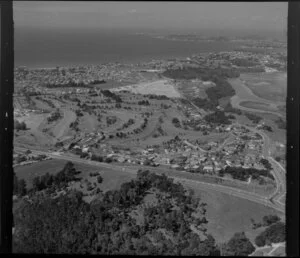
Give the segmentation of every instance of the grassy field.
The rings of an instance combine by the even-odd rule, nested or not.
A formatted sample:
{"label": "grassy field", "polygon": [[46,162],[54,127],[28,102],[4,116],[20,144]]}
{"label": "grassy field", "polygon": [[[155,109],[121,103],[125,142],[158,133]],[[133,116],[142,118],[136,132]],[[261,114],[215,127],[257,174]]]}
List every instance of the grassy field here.
{"label": "grassy field", "polygon": [[[89,177],[89,173],[98,171],[103,178],[103,182],[100,187],[104,191],[112,189],[117,189],[122,183],[130,180],[136,176],[128,173],[127,173],[109,169],[100,169],[97,167],[84,164],[74,163],[76,169],[83,172],[78,175],[84,179]],[[33,178],[37,176],[41,176],[47,173],[54,174],[58,173],[62,169],[66,163],[66,161],[60,160],[48,160],[28,165],[15,167],[15,172],[18,177],[25,179],[28,186],[31,187]]]}
{"label": "grassy field", "polygon": [[240,101],[240,105],[244,107],[255,109],[263,110],[268,111],[275,111],[277,110],[273,108],[268,104],[260,102],[250,101],[242,101],[241,103]]}
{"label": "grassy field", "polygon": [[252,218],[256,221],[261,221],[263,216],[271,214],[276,214],[280,216],[276,211],[272,209],[256,203],[249,201],[225,194],[220,193],[210,190],[204,190],[200,188],[193,188],[196,195],[200,196],[202,201],[208,204],[207,207],[207,218],[209,222],[207,225],[208,231],[215,237],[218,242],[228,241],[236,232],[240,232],[244,231],[249,239],[253,241],[260,232],[259,230],[252,230],[251,225],[250,219]]}
{"label": "grassy field", "polygon": [[278,247],[273,253],[272,251],[272,256],[276,256],[274,257],[279,256],[286,256],[286,250],[285,246],[282,246]]}
{"label": "grassy field", "polygon": [[76,114],[73,111],[69,110],[64,110],[63,113],[63,117],[59,122],[53,129],[53,133],[54,135],[57,139],[63,136],[66,131],[69,130],[69,125],[73,122],[74,122],[76,118]]}
{"label": "grassy field", "polygon": [[266,256],[266,254],[270,252],[273,248],[271,247],[265,247],[263,248],[262,248],[258,250],[257,250],[250,256],[257,256],[255,257],[260,256]]}
{"label": "grassy field", "polygon": [[286,97],[287,85],[287,80],[286,73],[278,72],[274,73],[253,73],[241,74],[240,78],[246,81],[246,85],[251,89],[253,93],[259,97],[267,100],[274,101],[284,102]]}

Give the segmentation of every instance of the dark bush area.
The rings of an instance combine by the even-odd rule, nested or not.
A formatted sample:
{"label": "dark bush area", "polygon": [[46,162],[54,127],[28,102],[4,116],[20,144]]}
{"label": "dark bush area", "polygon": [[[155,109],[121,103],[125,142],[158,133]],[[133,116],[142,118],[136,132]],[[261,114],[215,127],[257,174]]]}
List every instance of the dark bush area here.
{"label": "dark bush area", "polygon": [[140,100],[142,101],[138,101],[138,105],[142,105],[149,106],[150,104],[148,100]]}
{"label": "dark bush area", "polygon": [[274,178],[272,174],[267,170],[259,170],[254,168],[250,168],[234,167],[227,166],[225,169],[221,169],[219,172],[219,176],[223,177],[225,175],[223,174],[228,174],[232,176],[235,180],[236,179],[243,181],[247,181],[248,180],[251,175],[252,177],[252,179],[259,179],[261,176],[270,178],[270,179],[274,180]]}
{"label": "dark bush area", "polygon": [[150,98],[148,99],[163,100],[169,100],[169,98],[167,96],[163,95],[157,95],[151,94],[147,94],[143,96]]}
{"label": "dark bush area", "polygon": [[117,102],[122,102],[122,100],[120,96],[108,90],[101,90],[101,92],[104,96],[112,99],[116,101]]}
{"label": "dark bush area", "polygon": [[27,130],[27,127],[25,122],[24,121],[22,122],[17,121],[19,120],[14,120],[14,129],[19,130]]}
{"label": "dark bush area", "polygon": [[280,119],[274,121],[280,130],[281,129],[286,129],[286,120],[285,122],[282,118],[278,118]]}
{"label": "dark bush area", "polygon": [[215,111],[214,113],[206,115],[204,118],[208,123],[221,124],[231,124],[230,117],[225,115],[226,114],[222,111]]}
{"label": "dark bush area", "polygon": [[115,116],[107,116],[106,118],[106,122],[108,126],[112,125],[117,122],[117,117]]}
{"label": "dark bush area", "polygon": [[[99,192],[99,198],[89,204],[82,200],[83,194],[76,191],[69,191],[64,195],[54,198],[47,196],[37,198],[30,201],[25,200],[14,212],[15,232],[13,240],[13,251],[19,253],[67,253],[121,255],[200,255],[204,256],[221,255],[211,234],[205,234],[201,238],[190,229],[191,222],[200,230],[206,232],[205,226],[208,222],[205,217],[205,203],[201,203],[199,198],[195,198],[192,192],[187,192],[181,184],[172,182],[173,180],[164,175],[158,175],[145,171],[139,171],[136,179],[122,184],[119,190],[111,190],[104,193]],[[127,215],[139,205],[148,191],[153,188],[167,194],[168,198],[159,198],[158,204],[144,208],[144,223],[138,225],[135,219]],[[165,230],[171,237],[172,241],[159,231],[161,229]],[[196,218],[191,215],[197,210],[203,215]],[[173,202],[169,197],[173,198],[178,208],[172,210]],[[89,185],[92,191],[93,186]]]}
{"label": "dark bush area", "polygon": [[90,172],[89,175],[90,177],[94,177],[100,175],[100,173],[98,172]]}
{"label": "dark bush area", "polygon": [[218,100],[224,97],[230,97],[235,95],[235,91],[230,84],[225,78],[221,78],[217,77],[212,80],[216,85],[216,86],[207,88],[206,91],[206,93],[210,101],[212,101],[217,107],[218,105]]}
{"label": "dark bush area", "polygon": [[174,79],[194,79],[199,78],[205,81],[210,81],[214,82],[217,86],[207,88],[206,93],[211,104],[207,103],[207,102],[200,99],[196,99],[197,104],[194,104],[202,108],[209,109],[213,107],[217,107],[219,103],[218,102],[220,98],[226,97],[230,97],[235,95],[235,91],[230,84],[226,79],[231,78],[239,77],[239,72],[234,69],[211,69],[189,68],[183,68],[185,69],[166,70],[163,74],[167,77]]}
{"label": "dark bush area", "polygon": [[214,110],[216,107],[216,103],[213,102],[207,99],[205,99],[197,97],[198,98],[194,98],[192,101],[196,106],[205,110]]}
{"label": "dark bush area", "polygon": [[271,170],[272,170],[272,166],[268,160],[263,158],[260,160],[260,163],[266,168],[264,169]]}
{"label": "dark bush area", "polygon": [[97,177],[97,181],[100,185],[103,181],[103,179],[101,175],[100,175],[98,176]]}
{"label": "dark bush area", "polygon": [[84,116],[83,115],[82,111],[77,109],[75,112],[76,116],[80,117]]}
{"label": "dark bush area", "polygon": [[244,112],[244,115],[250,120],[254,123],[257,124],[262,120],[262,118],[254,114],[246,112]]}
{"label": "dark bush area", "polygon": [[240,58],[234,58],[236,59],[232,60],[232,63],[235,65],[243,67],[251,67],[260,65],[260,63],[256,61],[248,60],[250,59]]}
{"label": "dark bush area", "polygon": [[233,113],[238,115],[242,115],[242,111],[240,109],[234,108],[232,106],[230,102],[225,106],[224,111],[224,112]]}
{"label": "dark bush area", "polygon": [[280,221],[280,218],[276,215],[267,215],[263,217],[263,221],[262,226],[269,226]]}
{"label": "dark bush area", "polygon": [[46,82],[45,87],[49,88],[53,88],[70,87],[77,87],[75,88],[80,87],[89,88],[89,85],[86,85],[86,84],[82,82],[78,82],[78,83],[73,81],[69,81],[69,82],[64,84],[54,83],[47,83]]}
{"label": "dark bush area", "polygon": [[56,111],[50,114],[47,118],[47,120],[49,123],[57,120],[61,118],[62,117],[60,112],[58,111],[60,110],[56,110]]}
{"label": "dark bush area", "polygon": [[271,126],[267,125],[263,125],[262,128],[264,130],[271,132],[273,132],[273,130]]}
{"label": "dark bush area", "polygon": [[27,192],[26,183],[24,179],[18,179],[16,175],[14,174],[13,192],[13,194],[19,196],[23,196],[27,194]]}
{"label": "dark bush area", "polygon": [[123,124],[120,130],[125,129],[127,128],[135,123],[135,120],[131,118],[127,121],[127,122]]}
{"label": "dark bush area", "polygon": [[174,117],[172,120],[173,125],[178,128],[182,126],[181,125],[179,119]]}
{"label": "dark bush area", "polygon": [[105,161],[103,160],[105,159],[101,156],[93,154],[91,157],[91,160],[101,162]]}
{"label": "dark bush area", "polygon": [[244,232],[240,232],[242,233],[235,233],[233,237],[225,244],[225,249],[224,247],[223,254],[225,256],[247,256],[255,251],[255,248],[248,238],[246,236]]}
{"label": "dark bush area", "polygon": [[49,188],[65,188],[68,184],[68,183],[72,181],[76,181],[79,179],[75,176],[81,173],[80,171],[76,171],[72,162],[68,162],[61,171],[60,171],[55,175],[51,175],[48,173],[42,176],[38,176],[33,178],[33,186],[31,190],[34,192],[43,190]]}
{"label": "dark bush area", "polygon": [[273,243],[277,243],[284,242],[286,239],[285,235],[286,229],[286,227],[284,223],[282,222],[278,222],[274,224],[273,224],[255,238],[255,244],[260,247],[267,245],[271,245]]}

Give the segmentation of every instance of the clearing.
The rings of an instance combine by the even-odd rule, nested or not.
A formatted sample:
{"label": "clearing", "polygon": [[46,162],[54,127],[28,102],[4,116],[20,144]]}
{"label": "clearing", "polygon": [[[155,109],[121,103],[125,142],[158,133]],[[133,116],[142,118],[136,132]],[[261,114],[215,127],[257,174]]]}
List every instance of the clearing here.
{"label": "clearing", "polygon": [[110,91],[120,91],[125,90],[130,91],[134,93],[141,94],[149,94],[160,95],[164,95],[171,98],[180,98],[181,96],[176,89],[175,89],[170,80],[162,79],[164,80],[158,80],[153,82],[149,82],[141,83],[129,86],[125,86],[113,89]]}

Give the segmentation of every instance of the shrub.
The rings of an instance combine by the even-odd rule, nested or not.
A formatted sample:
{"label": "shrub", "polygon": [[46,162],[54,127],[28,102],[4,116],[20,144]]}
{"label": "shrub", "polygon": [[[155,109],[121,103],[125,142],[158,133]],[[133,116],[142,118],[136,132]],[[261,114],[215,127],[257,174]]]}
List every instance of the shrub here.
{"label": "shrub", "polygon": [[228,115],[227,117],[223,111],[215,111],[214,113],[206,115],[204,118],[207,122],[211,123],[220,124],[231,124],[231,120],[230,122]]}
{"label": "shrub", "polygon": [[99,174],[99,172],[90,172],[89,175],[91,177],[98,176]]}
{"label": "shrub", "polygon": [[182,127],[181,126],[180,122],[178,118],[174,117],[172,120],[172,122],[174,125],[174,126],[178,128],[178,127]]}
{"label": "shrub", "polygon": [[248,113],[247,112],[243,114],[245,115],[245,116],[254,123],[257,124],[262,120],[262,118],[254,114]]}
{"label": "shrub", "polygon": [[271,243],[275,243],[284,242],[285,240],[285,233],[286,229],[285,228],[285,224],[282,222],[278,222],[274,224],[273,224],[270,226],[268,228],[255,238],[255,244],[260,247],[266,245],[270,245]]}
{"label": "shrub", "polygon": [[228,242],[225,246],[224,255],[227,256],[247,256],[252,253],[255,249],[255,248],[248,238],[246,236],[244,232],[240,232],[242,233],[235,233],[234,235]]}
{"label": "shrub", "polygon": [[16,120],[14,122],[14,128],[17,130],[26,130],[27,128],[26,124],[23,120],[23,122],[18,122],[20,121]]}
{"label": "shrub", "polygon": [[100,185],[103,181],[103,179],[101,175],[98,175],[97,177],[97,181]]}
{"label": "shrub", "polygon": [[263,226],[269,226],[280,221],[280,218],[276,215],[267,215],[263,217]]}

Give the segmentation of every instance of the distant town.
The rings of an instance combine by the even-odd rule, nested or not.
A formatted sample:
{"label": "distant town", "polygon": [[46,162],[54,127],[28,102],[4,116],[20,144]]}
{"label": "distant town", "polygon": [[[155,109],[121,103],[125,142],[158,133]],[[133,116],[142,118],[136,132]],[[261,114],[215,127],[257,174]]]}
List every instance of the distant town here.
{"label": "distant town", "polygon": [[[287,69],[286,42],[255,39],[204,38],[188,35],[169,35],[166,39],[196,41],[206,40],[217,41],[237,41],[243,43],[238,50],[195,54],[184,59],[154,60],[137,64],[109,63],[96,65],[31,69],[24,67],[16,67],[15,72],[14,115],[15,119],[14,142],[14,167],[20,171],[33,167],[38,164],[55,164],[56,160],[70,161],[57,178],[50,176],[48,172],[43,176],[37,174],[33,169],[28,177],[24,176],[27,186],[32,185],[31,190],[24,190],[24,185],[15,191],[15,200],[25,196],[30,200],[32,194],[46,189],[55,198],[62,192],[72,189],[82,192],[86,202],[91,203],[97,199],[102,191],[98,186],[102,183],[101,171],[109,171],[111,178],[117,181],[131,175],[139,175],[136,183],[139,187],[151,177],[146,173],[164,174],[184,184],[198,184],[207,189],[227,194],[271,208],[282,215],[285,209],[285,127],[285,91],[280,88]],[[100,171],[75,179],[74,164],[97,167]],[[265,243],[260,243],[261,237],[255,240],[256,245],[247,254],[254,253]],[[160,176],[157,180],[173,186],[172,191],[177,188],[166,179]],[[271,243],[285,245],[281,238]],[[60,182],[54,187],[48,182]],[[113,192],[107,191],[107,197]]]}

